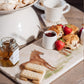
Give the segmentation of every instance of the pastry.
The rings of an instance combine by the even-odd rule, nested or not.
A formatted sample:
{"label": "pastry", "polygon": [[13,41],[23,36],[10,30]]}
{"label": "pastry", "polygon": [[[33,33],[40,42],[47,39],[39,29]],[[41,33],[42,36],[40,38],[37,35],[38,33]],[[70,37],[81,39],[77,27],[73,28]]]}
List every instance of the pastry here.
{"label": "pastry", "polygon": [[63,39],[65,43],[65,46],[66,48],[75,49],[79,46],[79,37],[77,35],[71,34],[69,34],[64,36],[63,35]]}
{"label": "pastry", "polygon": [[31,4],[35,1],[33,0],[18,0],[18,4],[17,8],[23,7],[27,5]]}
{"label": "pastry", "polygon": [[77,34],[77,33],[79,29],[79,28],[74,25],[70,24],[72,25],[70,25],[72,30],[71,34]]}
{"label": "pastry", "polygon": [[0,10],[13,10],[16,6],[18,4],[18,0],[0,0]]}
{"label": "pastry", "polygon": [[0,10],[6,10],[7,11],[17,9],[25,6],[33,3],[35,0],[0,0]]}
{"label": "pastry", "polygon": [[55,25],[51,26],[48,30],[51,30],[56,32],[57,34],[57,39],[61,38],[64,34],[63,29],[61,26],[58,25],[54,26]]}

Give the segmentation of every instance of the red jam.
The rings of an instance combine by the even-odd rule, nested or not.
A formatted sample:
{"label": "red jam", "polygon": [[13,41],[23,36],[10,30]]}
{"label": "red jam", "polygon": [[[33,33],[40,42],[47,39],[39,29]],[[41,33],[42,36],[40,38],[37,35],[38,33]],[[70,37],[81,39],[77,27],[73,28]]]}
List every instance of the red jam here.
{"label": "red jam", "polygon": [[56,34],[52,32],[53,33],[46,33],[45,35],[49,37],[52,37],[56,35]]}

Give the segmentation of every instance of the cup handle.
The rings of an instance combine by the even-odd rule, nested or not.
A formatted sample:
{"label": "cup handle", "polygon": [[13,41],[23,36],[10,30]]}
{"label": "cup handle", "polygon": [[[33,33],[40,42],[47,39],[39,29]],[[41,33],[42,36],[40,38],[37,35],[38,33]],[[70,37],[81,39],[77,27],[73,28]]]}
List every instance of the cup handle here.
{"label": "cup handle", "polygon": [[[64,9],[65,8],[67,9],[63,10],[62,14],[63,13],[64,14],[68,12],[69,12],[70,8],[70,5],[67,3],[66,3],[63,8]],[[66,8],[66,7],[67,7],[68,8]]]}

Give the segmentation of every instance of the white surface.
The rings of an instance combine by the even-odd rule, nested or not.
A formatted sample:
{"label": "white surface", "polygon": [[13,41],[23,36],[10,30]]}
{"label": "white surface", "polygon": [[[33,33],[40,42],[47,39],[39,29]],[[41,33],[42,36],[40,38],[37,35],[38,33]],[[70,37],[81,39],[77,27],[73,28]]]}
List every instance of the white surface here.
{"label": "white surface", "polygon": [[42,14],[41,17],[42,18],[44,22],[47,27],[50,26],[60,24],[64,24],[62,25],[67,24],[68,24],[68,23],[64,16],[61,16],[63,17],[59,20],[55,22],[50,22],[45,19],[45,14]]}
{"label": "white surface", "polygon": [[34,39],[38,37],[37,36],[39,31],[39,29],[37,25],[41,26],[40,25],[40,23],[37,15],[33,9],[34,8],[29,7],[23,10],[17,11],[13,13],[5,15],[0,15],[0,39],[3,37],[11,37],[15,38],[18,44],[20,45],[27,44],[25,43],[29,42]]}
{"label": "white surface", "polygon": [[[35,50],[35,49],[44,53],[44,55],[41,55],[42,58],[46,60],[49,64],[53,66],[57,66],[59,68],[58,64],[59,65],[64,67],[59,71],[55,73],[53,73],[53,75],[48,78],[43,80],[41,84],[49,84],[54,80],[60,76],[73,67],[77,64],[84,59],[83,56],[83,47],[82,46],[77,49],[71,52],[73,53],[71,55],[67,57],[63,55],[61,55],[58,51],[54,50],[47,50],[41,47],[41,40],[38,41],[24,48],[20,51],[20,62],[14,67],[8,67],[10,68],[2,67],[0,65],[0,69],[1,69],[7,74],[15,79],[22,84],[33,84],[27,81],[25,81],[18,79],[18,76],[20,72],[19,66],[20,64],[25,62],[28,61],[29,61],[30,55],[33,50]],[[60,65],[61,62],[62,65]]]}

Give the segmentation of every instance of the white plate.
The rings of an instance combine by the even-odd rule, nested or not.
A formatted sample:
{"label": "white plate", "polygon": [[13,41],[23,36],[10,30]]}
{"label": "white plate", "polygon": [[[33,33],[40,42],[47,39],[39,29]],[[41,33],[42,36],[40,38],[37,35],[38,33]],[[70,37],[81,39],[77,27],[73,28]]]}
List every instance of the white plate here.
{"label": "white plate", "polygon": [[40,2],[39,4],[40,0],[37,0],[39,1],[35,4],[34,5],[35,7],[39,9],[44,11],[45,10],[44,6],[40,5]]}
{"label": "white plate", "polygon": [[33,3],[29,5],[15,10],[7,11],[0,11],[0,15],[8,14],[21,10],[29,7],[33,5],[37,2],[39,1],[37,0],[35,0],[34,3]]}
{"label": "white plate", "polygon": [[42,39],[39,40],[31,44],[20,50],[20,60],[18,64],[16,66],[12,67],[1,67],[0,65],[0,70],[1,70],[6,74],[12,78],[20,84],[32,84],[31,82],[27,81],[20,80],[19,77],[21,71],[19,67],[20,65],[21,64],[30,60],[30,55],[33,50],[36,50],[44,53],[44,55],[40,55],[41,57],[42,58],[50,64],[50,65],[55,66],[58,68],[54,71],[47,70],[49,71],[47,71],[43,80],[41,84],[49,84],[56,79],[61,76],[66,72],[76,65],[81,61],[84,60],[83,55],[83,46],[81,46],[75,50],[71,52],[73,53],[68,56],[65,56],[59,53],[58,51],[54,50],[48,50],[44,49],[41,45],[42,43]]}

